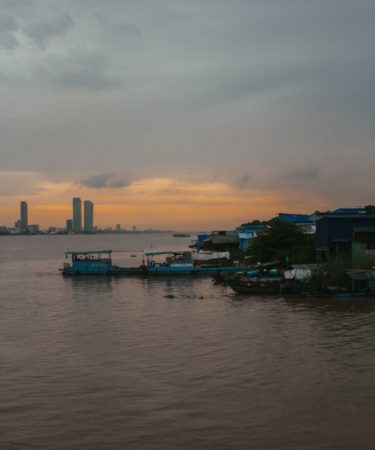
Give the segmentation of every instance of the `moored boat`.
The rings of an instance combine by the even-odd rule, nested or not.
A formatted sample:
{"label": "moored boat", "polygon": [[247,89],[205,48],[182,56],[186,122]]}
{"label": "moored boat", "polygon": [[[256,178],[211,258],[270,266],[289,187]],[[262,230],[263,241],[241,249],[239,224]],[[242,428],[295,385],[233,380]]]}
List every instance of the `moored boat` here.
{"label": "moored boat", "polygon": [[282,284],[284,280],[281,275],[267,276],[269,275],[262,275],[256,272],[247,273],[240,273],[236,274],[228,279],[227,282],[231,289],[238,293],[242,294],[261,295],[269,295],[280,294]]}
{"label": "moored boat", "polygon": [[112,250],[102,250],[100,251],[82,251],[66,252],[65,255],[66,259],[71,258],[71,262],[64,262],[63,267],[61,270],[63,276],[97,275],[142,275],[146,273],[145,266],[131,267],[121,267],[112,263]]}
{"label": "moored boat", "polygon": [[146,270],[148,275],[191,275],[197,272],[197,270],[194,265],[191,252],[181,251],[157,251],[153,252],[145,252],[144,254],[146,258]]}
{"label": "moored boat", "polygon": [[112,264],[112,250],[104,250],[102,251],[84,251],[66,252],[65,255],[66,259],[71,257],[71,262],[65,262],[62,269],[60,269],[63,275],[67,276],[76,275],[112,275],[118,272],[119,268]]}

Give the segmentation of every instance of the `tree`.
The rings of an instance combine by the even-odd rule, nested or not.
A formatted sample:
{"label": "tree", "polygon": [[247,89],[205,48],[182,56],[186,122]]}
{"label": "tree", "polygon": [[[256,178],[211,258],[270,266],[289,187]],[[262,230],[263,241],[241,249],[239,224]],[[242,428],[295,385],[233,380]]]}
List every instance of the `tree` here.
{"label": "tree", "polygon": [[268,224],[268,221],[261,221],[257,219],[256,219],[249,222],[241,224],[239,228],[242,228],[248,226],[253,226],[264,225]]}
{"label": "tree", "polygon": [[304,233],[299,227],[292,223],[285,222],[277,218],[269,221],[269,227],[252,240],[249,254],[253,255],[257,261],[263,262],[279,260],[286,265],[293,263],[305,263],[312,262],[315,256],[314,239],[314,235]]}
{"label": "tree", "polygon": [[364,207],[365,211],[366,214],[371,215],[375,215],[375,205],[368,205]]}

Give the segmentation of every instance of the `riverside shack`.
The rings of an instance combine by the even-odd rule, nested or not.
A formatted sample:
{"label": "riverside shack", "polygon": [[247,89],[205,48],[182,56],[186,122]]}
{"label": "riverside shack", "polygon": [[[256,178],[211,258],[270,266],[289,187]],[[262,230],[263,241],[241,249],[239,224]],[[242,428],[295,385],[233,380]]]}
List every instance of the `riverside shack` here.
{"label": "riverside shack", "polygon": [[343,256],[351,260],[353,266],[361,267],[362,265],[370,266],[375,263],[375,215],[365,215],[367,214],[354,215],[328,214],[316,220],[316,250],[321,260],[328,260],[330,256],[335,255]]}

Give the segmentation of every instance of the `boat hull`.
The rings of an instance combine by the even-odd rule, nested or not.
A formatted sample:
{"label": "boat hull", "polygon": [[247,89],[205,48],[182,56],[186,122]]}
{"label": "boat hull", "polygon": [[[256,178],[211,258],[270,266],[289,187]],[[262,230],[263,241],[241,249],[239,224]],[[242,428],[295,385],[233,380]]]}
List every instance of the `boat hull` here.
{"label": "boat hull", "polygon": [[161,267],[149,267],[145,270],[147,270],[147,275],[154,276],[163,275],[161,276],[170,275],[192,275],[196,273],[197,273],[197,271],[193,266],[183,267],[163,266],[159,266]]}
{"label": "boat hull", "polygon": [[229,282],[229,287],[237,293],[252,295],[275,295],[280,294],[280,285],[265,285],[249,283],[250,284],[242,283],[237,283]]}
{"label": "boat hull", "polygon": [[89,275],[100,276],[141,276],[146,274],[146,270],[144,266],[136,267],[123,267],[115,266],[111,264],[107,265],[97,265],[96,267],[92,264],[73,264],[72,266],[68,265],[64,266],[61,270],[63,276],[85,276]]}

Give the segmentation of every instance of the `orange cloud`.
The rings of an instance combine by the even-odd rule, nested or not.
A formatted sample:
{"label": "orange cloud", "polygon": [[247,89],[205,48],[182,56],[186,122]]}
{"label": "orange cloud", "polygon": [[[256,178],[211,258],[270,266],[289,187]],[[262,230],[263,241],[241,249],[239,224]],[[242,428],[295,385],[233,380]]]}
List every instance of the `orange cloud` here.
{"label": "orange cloud", "polygon": [[235,188],[224,183],[200,182],[202,181],[190,182],[168,178],[153,178],[135,181],[124,188],[108,189],[94,189],[83,187],[78,190],[76,184],[68,183],[39,182],[42,189],[28,198],[27,196],[19,196],[11,199],[17,204],[13,207],[0,207],[0,224],[12,224],[19,216],[19,203],[21,199],[29,202],[29,223],[39,223],[43,228],[50,225],[64,227],[66,219],[71,218],[71,201],[73,196],[79,196],[83,199],[91,199],[95,205],[95,224],[99,226],[113,226],[118,223],[127,229],[134,225],[140,228],[178,229],[185,230],[231,228],[253,219],[267,219],[282,211],[311,212],[316,209],[325,209],[328,205],[321,199],[309,193],[262,191]]}

